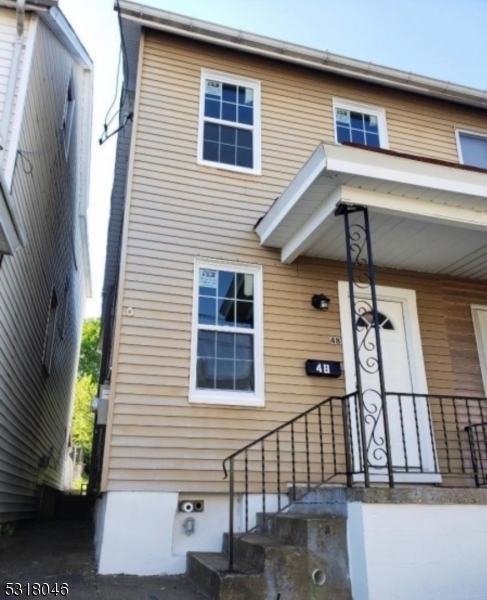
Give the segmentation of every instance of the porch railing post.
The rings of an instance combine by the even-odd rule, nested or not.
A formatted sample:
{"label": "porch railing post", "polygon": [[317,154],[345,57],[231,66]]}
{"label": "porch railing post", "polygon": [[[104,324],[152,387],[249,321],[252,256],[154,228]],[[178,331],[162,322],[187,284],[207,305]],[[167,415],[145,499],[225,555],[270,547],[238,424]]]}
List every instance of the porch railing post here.
{"label": "porch railing post", "polygon": [[229,479],[229,491],[230,495],[229,504],[229,567],[229,572],[233,572],[234,566],[234,474],[234,458],[230,458]]}
{"label": "porch railing post", "polygon": [[[366,487],[370,487],[370,479],[368,458],[367,456],[368,452],[366,436],[366,426],[363,396],[361,369],[359,354],[359,345],[357,333],[357,329],[355,325],[355,301],[354,278],[354,272],[352,252],[352,241],[350,235],[350,224],[348,208],[345,207],[343,213],[344,217],[348,276],[350,305],[351,311],[353,344],[357,392],[357,401],[359,413],[361,432],[357,432],[358,445],[361,446],[361,450],[363,455],[364,477],[364,482]],[[356,405],[355,410],[358,410]],[[354,443],[352,438],[351,443]]]}
{"label": "porch railing post", "polygon": [[370,283],[376,341],[376,349],[378,365],[378,372],[383,415],[385,440],[386,448],[389,485],[392,489],[394,486],[394,479],[391,448],[386,389],[384,375],[380,329],[380,325],[378,315],[378,306],[372,248],[369,217],[367,208],[363,209],[367,248],[369,277]]}

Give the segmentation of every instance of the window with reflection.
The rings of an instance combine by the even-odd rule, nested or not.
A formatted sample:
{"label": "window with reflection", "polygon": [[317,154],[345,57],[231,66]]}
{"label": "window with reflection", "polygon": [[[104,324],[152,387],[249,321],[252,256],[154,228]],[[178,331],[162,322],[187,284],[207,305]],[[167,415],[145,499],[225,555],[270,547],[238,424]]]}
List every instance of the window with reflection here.
{"label": "window with reflection", "polygon": [[260,136],[258,127],[260,122],[259,89],[259,83],[237,77],[226,76],[203,71],[202,82],[200,117],[202,121],[200,129],[200,159],[205,163],[217,163],[222,166],[257,173],[260,168]]}
{"label": "window with reflection", "polygon": [[196,388],[202,390],[227,390],[247,392],[255,392],[255,333],[254,274],[235,270],[198,267],[198,295]]}
{"label": "window with reflection", "polygon": [[387,128],[385,111],[379,107],[371,107],[357,103],[337,99],[333,101],[336,141],[340,144],[348,142],[376,148],[387,148]]}

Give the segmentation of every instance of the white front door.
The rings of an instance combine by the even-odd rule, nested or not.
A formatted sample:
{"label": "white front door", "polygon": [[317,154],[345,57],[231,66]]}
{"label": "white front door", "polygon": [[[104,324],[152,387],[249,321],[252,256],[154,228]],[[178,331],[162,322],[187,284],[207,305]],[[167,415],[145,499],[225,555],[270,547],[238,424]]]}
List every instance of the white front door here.
{"label": "white front door", "polygon": [[[377,287],[380,338],[382,349],[384,378],[387,395],[387,407],[392,462],[396,481],[422,481],[439,480],[432,474],[436,471],[434,441],[430,424],[427,396],[426,380],[416,308],[415,294],[412,290]],[[369,468],[372,479],[381,480],[386,478],[387,454],[385,440],[385,422],[376,359],[376,342],[372,316],[366,309],[370,301],[370,291],[357,289],[357,299],[363,301],[360,312],[363,316],[356,316],[354,326],[357,331],[364,405],[365,438]],[[353,393],[357,388],[351,315],[348,284],[340,282],[339,287],[343,351],[347,393]],[[363,460],[359,408],[354,400],[351,404],[351,437],[353,461],[353,470],[357,473],[363,472]]]}

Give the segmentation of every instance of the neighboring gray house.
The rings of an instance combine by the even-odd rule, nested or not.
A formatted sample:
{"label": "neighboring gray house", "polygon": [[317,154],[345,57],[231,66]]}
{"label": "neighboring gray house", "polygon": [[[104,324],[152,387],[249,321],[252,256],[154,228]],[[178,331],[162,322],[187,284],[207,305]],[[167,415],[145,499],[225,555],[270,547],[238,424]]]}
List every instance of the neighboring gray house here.
{"label": "neighboring gray house", "polygon": [[85,297],[91,295],[86,218],[88,199],[91,135],[93,66],[90,58],[54,0],[16,1],[1,0],[0,5],[0,394],[0,524],[36,515],[43,484],[62,489]]}

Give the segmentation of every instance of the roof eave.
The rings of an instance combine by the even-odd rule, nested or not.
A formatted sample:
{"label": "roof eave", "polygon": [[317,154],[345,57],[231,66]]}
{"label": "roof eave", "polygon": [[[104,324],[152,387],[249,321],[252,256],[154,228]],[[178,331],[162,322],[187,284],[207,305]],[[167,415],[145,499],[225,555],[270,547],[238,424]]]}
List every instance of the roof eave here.
{"label": "roof eave", "polygon": [[132,2],[121,0],[120,11],[123,18],[141,23],[147,27],[247,52],[336,74],[442,99],[453,102],[487,109],[487,90],[480,90],[369,63],[336,55],[325,51],[321,51],[253,34],[164,11]]}

